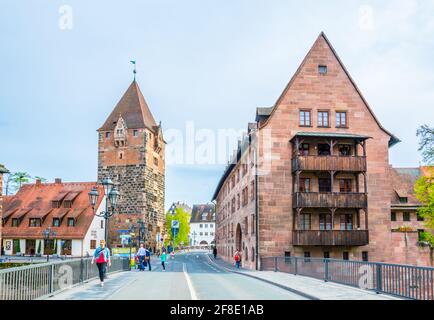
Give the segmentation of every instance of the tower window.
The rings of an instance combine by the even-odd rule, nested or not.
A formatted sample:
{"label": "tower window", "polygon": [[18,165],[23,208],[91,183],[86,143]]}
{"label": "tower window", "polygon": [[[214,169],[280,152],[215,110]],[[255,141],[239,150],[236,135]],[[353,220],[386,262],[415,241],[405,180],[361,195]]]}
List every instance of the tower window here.
{"label": "tower window", "polygon": [[320,74],[324,75],[327,74],[328,69],[326,65],[319,65],[318,68],[319,75]]}
{"label": "tower window", "polygon": [[134,137],[138,137],[138,130],[133,130],[133,135]]}
{"label": "tower window", "polygon": [[105,135],[106,139],[110,138],[110,132],[106,132]]}
{"label": "tower window", "polygon": [[158,160],[155,156],[154,159],[154,165],[158,166]]}

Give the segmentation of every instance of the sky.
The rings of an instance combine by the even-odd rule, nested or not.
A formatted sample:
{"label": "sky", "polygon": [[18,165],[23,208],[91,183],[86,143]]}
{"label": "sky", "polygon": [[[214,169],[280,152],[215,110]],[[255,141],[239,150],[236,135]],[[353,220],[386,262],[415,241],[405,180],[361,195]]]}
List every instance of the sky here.
{"label": "sky", "polygon": [[[254,121],[256,108],[273,105],[321,31],[325,32],[383,126],[400,138],[402,142],[390,149],[390,162],[397,167],[419,166],[421,159],[415,130],[422,124],[434,125],[434,0],[321,1],[257,0],[142,0],[138,1],[26,0],[0,0],[0,160],[10,171],[23,171],[52,180],[58,176],[65,181],[95,181],[97,173],[97,131],[132,81],[131,59],[137,61],[137,80],[156,120],[161,121],[165,134],[171,136],[177,132],[188,142],[188,128],[195,127],[197,145],[204,136],[224,130],[245,130],[248,122]],[[189,204],[209,202],[228,159],[217,159],[213,162],[187,161],[188,155],[196,150],[185,149],[184,161],[168,161],[166,169],[166,209],[174,200]]]}

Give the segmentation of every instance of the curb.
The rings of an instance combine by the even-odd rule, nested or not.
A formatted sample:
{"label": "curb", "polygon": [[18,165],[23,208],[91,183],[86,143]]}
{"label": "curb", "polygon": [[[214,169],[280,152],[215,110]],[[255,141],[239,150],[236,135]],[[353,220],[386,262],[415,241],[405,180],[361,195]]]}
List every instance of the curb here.
{"label": "curb", "polygon": [[208,260],[212,263],[217,267],[221,269],[224,269],[229,272],[241,275],[255,279],[275,286],[303,297],[309,300],[322,300],[317,297],[308,294],[303,292],[275,282],[258,277],[250,274],[233,270],[230,269],[226,267],[222,266],[219,265],[210,258],[209,254],[205,255],[207,256]]}

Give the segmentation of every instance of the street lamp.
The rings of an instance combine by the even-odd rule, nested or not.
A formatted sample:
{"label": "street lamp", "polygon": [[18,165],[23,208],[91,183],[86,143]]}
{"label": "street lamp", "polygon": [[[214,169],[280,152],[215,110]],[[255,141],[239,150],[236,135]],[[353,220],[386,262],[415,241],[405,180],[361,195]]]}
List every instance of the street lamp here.
{"label": "street lamp", "polygon": [[95,207],[98,201],[99,194],[96,187],[93,187],[91,191],[88,193],[89,199],[90,204],[94,210],[94,214],[99,217],[103,217],[105,220],[105,241],[107,246],[109,245],[108,240],[108,233],[109,229],[108,224],[109,218],[113,216],[115,212],[117,206],[120,193],[116,188],[114,184],[110,178],[107,177],[102,180],[101,184],[104,188],[105,193],[106,197],[105,202],[105,210],[100,212],[95,212]]}
{"label": "street lamp", "polygon": [[[51,230],[51,227],[48,227],[47,229],[42,232],[44,239],[44,244],[52,237],[54,239],[56,238],[57,234],[56,232]],[[47,251],[47,262],[49,262],[49,254]]]}

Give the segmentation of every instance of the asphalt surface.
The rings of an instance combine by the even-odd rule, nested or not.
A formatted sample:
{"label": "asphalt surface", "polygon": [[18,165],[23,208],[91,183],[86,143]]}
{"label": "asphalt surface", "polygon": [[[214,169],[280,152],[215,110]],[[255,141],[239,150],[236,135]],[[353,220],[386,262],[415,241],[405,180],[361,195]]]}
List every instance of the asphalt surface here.
{"label": "asphalt surface", "polygon": [[98,281],[93,281],[87,284],[69,289],[51,298],[58,300],[68,299],[79,300],[95,299],[100,300],[209,300],[305,300],[306,298],[271,284],[242,275],[233,273],[213,263],[206,252],[178,253],[173,259],[168,257],[166,265],[166,271],[164,272],[158,260],[153,260],[153,271],[140,271],[136,270],[110,275],[104,287],[100,287]]}

